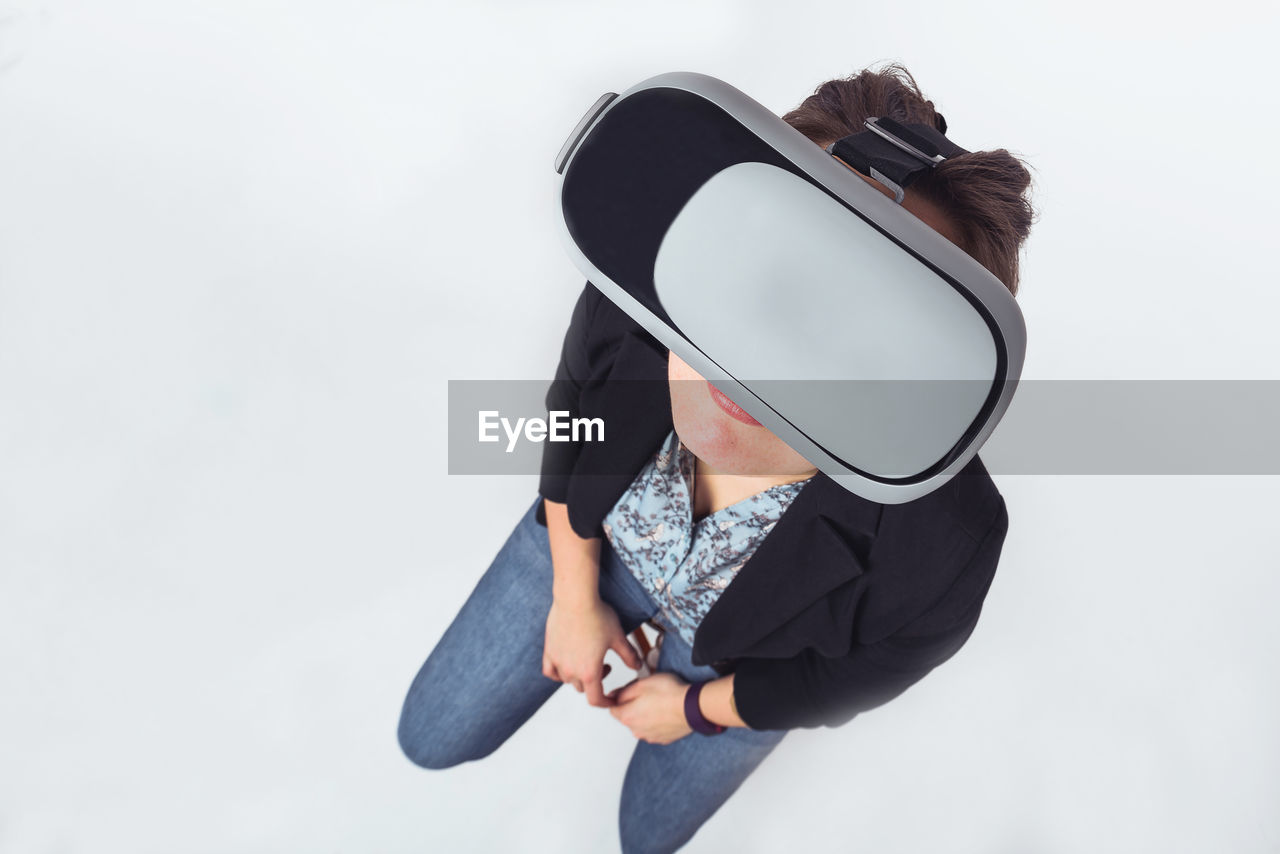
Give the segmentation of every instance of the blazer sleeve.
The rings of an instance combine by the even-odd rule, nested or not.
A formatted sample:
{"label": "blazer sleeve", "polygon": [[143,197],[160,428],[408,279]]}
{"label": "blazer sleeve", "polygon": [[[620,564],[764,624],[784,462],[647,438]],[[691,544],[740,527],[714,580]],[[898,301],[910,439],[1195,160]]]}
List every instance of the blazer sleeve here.
{"label": "blazer sleeve", "polygon": [[[545,397],[547,411],[568,411],[571,418],[578,415],[580,390],[589,374],[589,334],[595,319],[596,311],[604,297],[591,283],[587,282],[573,309],[569,326],[563,342],[559,364]],[[569,480],[582,446],[581,442],[544,442],[540,472],[539,495],[557,503],[566,503]]]}
{"label": "blazer sleeve", "polygon": [[740,658],[735,669],[734,694],[739,715],[750,728],[766,730],[839,726],[857,715],[894,699],[956,653],[973,633],[996,567],[1008,527],[1007,511],[1001,498],[1000,513],[957,581],[938,603],[887,638],[871,645],[856,645],[845,657],[829,658],[808,649],[790,659]]}

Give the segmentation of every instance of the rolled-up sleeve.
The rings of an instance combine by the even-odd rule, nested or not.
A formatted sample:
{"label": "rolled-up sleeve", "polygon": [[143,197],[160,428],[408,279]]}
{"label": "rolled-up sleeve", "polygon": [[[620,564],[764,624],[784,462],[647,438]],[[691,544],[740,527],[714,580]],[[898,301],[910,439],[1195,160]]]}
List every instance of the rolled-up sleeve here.
{"label": "rolled-up sleeve", "polygon": [[956,653],[973,633],[1000,554],[1009,522],[1002,498],[999,515],[954,585],[938,603],[886,639],[870,645],[855,645],[848,655],[837,658],[825,657],[809,649],[790,659],[743,658],[736,662],[734,682],[734,696],[739,715],[750,728],[768,730],[837,726],[864,712],[894,699]]}
{"label": "rolled-up sleeve", "polygon": [[[595,312],[604,296],[588,281],[574,306],[568,330],[563,341],[559,363],[545,397],[547,412],[560,411],[570,413],[569,417],[577,417],[581,387],[589,373],[589,332],[594,321]],[[539,487],[539,493],[543,498],[560,503],[566,503],[569,479],[582,446],[581,441],[543,442]]]}

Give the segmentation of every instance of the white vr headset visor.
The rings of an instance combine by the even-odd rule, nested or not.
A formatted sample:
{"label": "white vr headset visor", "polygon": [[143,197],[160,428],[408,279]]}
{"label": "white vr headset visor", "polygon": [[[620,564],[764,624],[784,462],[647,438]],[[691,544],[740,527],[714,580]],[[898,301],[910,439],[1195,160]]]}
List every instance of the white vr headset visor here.
{"label": "white vr headset visor", "polygon": [[[1011,401],[1025,356],[1025,326],[1016,301],[999,279],[900,205],[903,187],[959,148],[935,129],[872,118],[864,131],[822,149],[754,100],[720,80],[700,74],[674,73],[650,78],[619,95],[606,93],[582,119],[557,157],[564,242],[573,262],[599,290],[742,409],[846,489],[871,500],[895,505],[928,494],[960,471],[986,441]],[[867,183],[850,165],[893,191],[894,200]]]}

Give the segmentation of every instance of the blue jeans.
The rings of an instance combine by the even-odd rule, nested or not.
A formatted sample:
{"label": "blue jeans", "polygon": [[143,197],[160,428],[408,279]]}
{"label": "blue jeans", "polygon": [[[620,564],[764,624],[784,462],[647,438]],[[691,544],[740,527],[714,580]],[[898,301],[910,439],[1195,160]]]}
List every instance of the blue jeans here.
{"label": "blue jeans", "polygon": [[[502,745],[561,685],[541,674],[545,621],[552,602],[552,566],[547,529],[536,520],[537,500],[523,516],[413,681],[403,706],[398,732],[401,749],[415,764],[437,770],[485,757]],[[676,851],[724,803],[785,735],[785,731],[760,731],[732,727],[719,736],[690,735],[666,746],[637,742],[622,784],[619,825],[623,852]],[[657,605],[612,551],[606,539],[601,542],[600,595],[617,612],[624,631],[630,632],[659,611]],[[713,668],[692,664],[690,646],[672,631],[663,638],[658,671],[673,672],[688,681],[705,681],[719,677]]]}

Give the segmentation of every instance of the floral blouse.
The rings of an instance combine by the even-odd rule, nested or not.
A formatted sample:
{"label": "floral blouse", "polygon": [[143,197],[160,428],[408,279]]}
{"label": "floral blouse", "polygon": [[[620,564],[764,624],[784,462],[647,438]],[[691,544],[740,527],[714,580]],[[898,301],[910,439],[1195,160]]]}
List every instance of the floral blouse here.
{"label": "floral blouse", "polygon": [[701,620],[770,531],[808,480],[773,486],[694,522],[691,501],[696,459],[673,431],[606,517],[601,528],[616,554],[660,606],[657,621],[678,632],[689,645]]}

